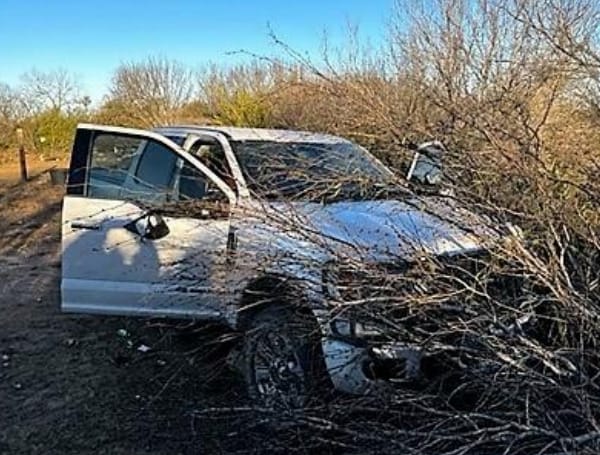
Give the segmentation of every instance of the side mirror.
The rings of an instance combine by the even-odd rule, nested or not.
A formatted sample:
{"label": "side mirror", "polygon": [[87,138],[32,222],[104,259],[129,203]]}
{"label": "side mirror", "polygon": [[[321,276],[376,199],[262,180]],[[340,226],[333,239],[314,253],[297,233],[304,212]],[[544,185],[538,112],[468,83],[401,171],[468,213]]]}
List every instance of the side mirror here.
{"label": "side mirror", "polygon": [[168,226],[161,215],[153,211],[151,211],[125,225],[124,228],[133,233],[139,235],[142,239],[156,240],[164,237],[169,234],[170,231]]}
{"label": "side mirror", "polygon": [[434,141],[424,143],[418,146],[414,154],[412,162],[407,175],[407,180],[415,180],[420,183],[428,185],[436,185],[440,183],[443,175],[443,156],[447,151],[444,145],[438,141]]}

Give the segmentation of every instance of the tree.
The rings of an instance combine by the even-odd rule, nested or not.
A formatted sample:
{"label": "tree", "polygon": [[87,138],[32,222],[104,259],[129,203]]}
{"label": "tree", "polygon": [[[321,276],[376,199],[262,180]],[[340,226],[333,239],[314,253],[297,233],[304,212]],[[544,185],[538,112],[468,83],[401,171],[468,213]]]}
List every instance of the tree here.
{"label": "tree", "polygon": [[16,123],[23,118],[23,105],[18,93],[10,86],[4,83],[0,83],[0,149],[8,148],[14,144]]}
{"label": "tree", "polygon": [[48,109],[71,112],[83,106],[86,98],[81,96],[81,89],[74,76],[63,69],[59,69],[47,72],[41,72],[35,68],[21,76],[22,84],[21,90],[22,98],[27,109],[33,115]]}
{"label": "tree", "polygon": [[126,118],[128,122],[141,126],[149,126],[157,124],[168,124],[174,122],[177,118],[180,110],[191,101],[194,93],[193,72],[179,62],[160,58],[150,57],[144,61],[123,63],[114,73],[106,104],[121,107],[119,117]]}
{"label": "tree", "polygon": [[5,125],[11,123],[16,120],[16,118],[20,116],[20,102],[19,97],[15,90],[7,84],[3,83],[0,83],[0,124]]}

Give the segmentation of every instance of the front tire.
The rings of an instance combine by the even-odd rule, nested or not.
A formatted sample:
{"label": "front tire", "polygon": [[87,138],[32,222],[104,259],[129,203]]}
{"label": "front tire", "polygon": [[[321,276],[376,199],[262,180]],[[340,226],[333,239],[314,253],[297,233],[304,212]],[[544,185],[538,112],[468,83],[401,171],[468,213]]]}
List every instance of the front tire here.
{"label": "front tire", "polygon": [[252,399],[265,406],[271,408],[297,409],[307,405],[314,396],[314,392],[323,385],[326,374],[320,343],[319,327],[311,316],[303,314],[296,314],[290,309],[279,307],[269,307],[256,314],[252,319],[247,330],[242,353],[243,371],[249,394]]}

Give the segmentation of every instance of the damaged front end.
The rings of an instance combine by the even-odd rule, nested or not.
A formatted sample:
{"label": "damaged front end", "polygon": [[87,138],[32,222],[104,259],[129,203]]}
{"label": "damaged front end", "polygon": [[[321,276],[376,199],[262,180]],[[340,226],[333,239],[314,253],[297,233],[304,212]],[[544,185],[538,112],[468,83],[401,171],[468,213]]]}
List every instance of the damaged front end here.
{"label": "damaged front end", "polygon": [[476,254],[430,257],[410,263],[373,265],[368,267],[346,266],[328,270],[324,278],[324,292],[328,300],[328,310],[321,313],[319,319],[325,334],[322,344],[325,361],[332,381],[338,390],[356,394],[363,394],[395,386],[424,389],[435,383],[452,386],[464,370],[490,371],[495,362],[486,362],[486,357],[494,357],[493,347],[485,338],[485,333],[496,334],[500,331],[511,337],[510,330],[524,330],[531,320],[532,309],[528,307],[522,275],[517,269],[487,252]]}

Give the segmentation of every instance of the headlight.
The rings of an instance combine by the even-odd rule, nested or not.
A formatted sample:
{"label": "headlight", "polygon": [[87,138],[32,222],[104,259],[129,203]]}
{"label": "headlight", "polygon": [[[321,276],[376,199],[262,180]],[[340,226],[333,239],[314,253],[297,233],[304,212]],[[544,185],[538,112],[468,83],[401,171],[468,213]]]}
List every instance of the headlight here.
{"label": "headlight", "polygon": [[335,318],[330,322],[331,329],[334,334],[342,337],[351,338],[371,338],[382,337],[385,333],[384,329],[376,324],[367,322],[354,321],[344,318]]}
{"label": "headlight", "polygon": [[[368,270],[360,270],[356,267],[345,267],[339,264],[329,263],[322,271],[322,286],[324,295],[334,308],[343,309],[345,304],[352,302],[367,301],[371,298],[379,297],[386,284],[380,283],[376,280],[386,276],[377,269]],[[346,310],[352,310],[351,305],[332,318],[329,323],[331,333],[338,337],[365,339],[370,338],[382,338],[387,332],[385,325],[378,322],[367,314],[363,317],[359,312]]]}

